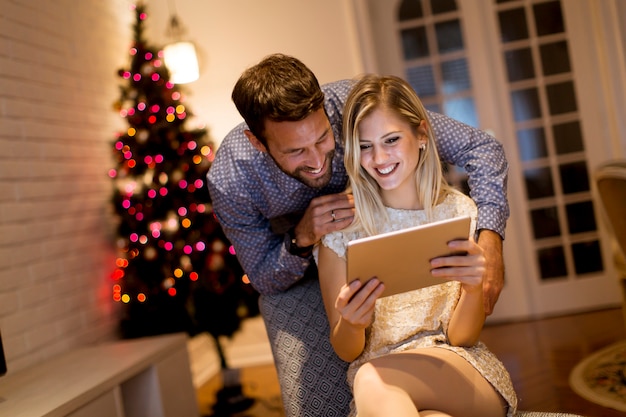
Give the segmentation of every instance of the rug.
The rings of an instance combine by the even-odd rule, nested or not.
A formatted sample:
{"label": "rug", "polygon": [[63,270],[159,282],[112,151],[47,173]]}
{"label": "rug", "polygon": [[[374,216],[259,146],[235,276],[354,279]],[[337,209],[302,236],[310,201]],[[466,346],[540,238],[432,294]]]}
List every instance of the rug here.
{"label": "rug", "polygon": [[578,363],[572,371],[569,379],[570,385],[577,394],[594,403],[621,411],[626,411],[626,341],[620,341],[598,351]]}

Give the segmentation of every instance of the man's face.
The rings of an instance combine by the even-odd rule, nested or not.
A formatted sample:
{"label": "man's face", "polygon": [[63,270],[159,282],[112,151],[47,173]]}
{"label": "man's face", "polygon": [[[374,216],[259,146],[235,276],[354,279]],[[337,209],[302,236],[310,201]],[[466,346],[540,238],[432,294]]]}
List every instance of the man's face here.
{"label": "man's face", "polygon": [[282,171],[306,185],[313,188],[322,188],[330,182],[332,175],[332,161],[335,150],[335,138],[329,121],[323,109],[319,109],[302,120],[278,122],[270,121],[265,121],[265,137],[267,141],[267,151]]}

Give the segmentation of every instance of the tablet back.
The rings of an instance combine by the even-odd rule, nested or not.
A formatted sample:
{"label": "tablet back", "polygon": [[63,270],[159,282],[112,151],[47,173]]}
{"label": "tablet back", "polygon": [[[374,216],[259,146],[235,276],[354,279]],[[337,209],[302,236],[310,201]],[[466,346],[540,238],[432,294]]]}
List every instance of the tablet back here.
{"label": "tablet back", "polygon": [[431,276],[430,260],[436,257],[452,255],[446,243],[452,240],[467,239],[470,232],[470,216],[463,216],[387,233],[355,240],[348,243],[347,252],[347,281],[351,283],[355,278],[365,282],[375,276],[385,284],[385,290],[382,297],[443,283],[447,281]]}

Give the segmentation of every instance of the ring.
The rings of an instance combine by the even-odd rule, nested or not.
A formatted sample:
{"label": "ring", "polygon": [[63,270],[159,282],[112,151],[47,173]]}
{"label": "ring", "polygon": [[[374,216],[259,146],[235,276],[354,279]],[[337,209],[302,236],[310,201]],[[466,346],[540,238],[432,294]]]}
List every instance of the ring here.
{"label": "ring", "polygon": [[331,210],[331,213],[332,221],[333,223],[336,219],[335,215],[334,210]]}

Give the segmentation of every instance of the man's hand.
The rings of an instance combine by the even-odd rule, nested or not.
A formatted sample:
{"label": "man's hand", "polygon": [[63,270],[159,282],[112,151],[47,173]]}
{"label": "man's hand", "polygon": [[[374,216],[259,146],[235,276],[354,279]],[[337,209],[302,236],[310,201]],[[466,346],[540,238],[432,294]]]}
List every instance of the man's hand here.
{"label": "man's hand", "polygon": [[485,314],[490,315],[493,313],[494,307],[504,286],[504,266],[502,248],[502,238],[498,233],[486,229],[482,229],[479,235],[477,244],[482,247],[486,261],[485,268],[485,273],[483,281],[483,285],[485,308]]}
{"label": "man's hand", "polygon": [[448,247],[452,253],[459,252],[464,253],[464,255],[453,255],[440,257],[432,259],[430,263],[433,268],[431,272],[432,275],[443,279],[460,281],[466,291],[472,291],[476,293],[483,290],[484,286],[485,270],[486,261],[483,248],[471,239],[465,240],[456,240],[448,242]]}
{"label": "man's hand", "polygon": [[302,218],[295,229],[296,244],[300,247],[304,247],[312,245],[319,241],[323,235],[335,231],[340,230],[350,225],[354,217],[354,200],[352,194],[340,193],[322,196],[313,199],[306,210]]}

